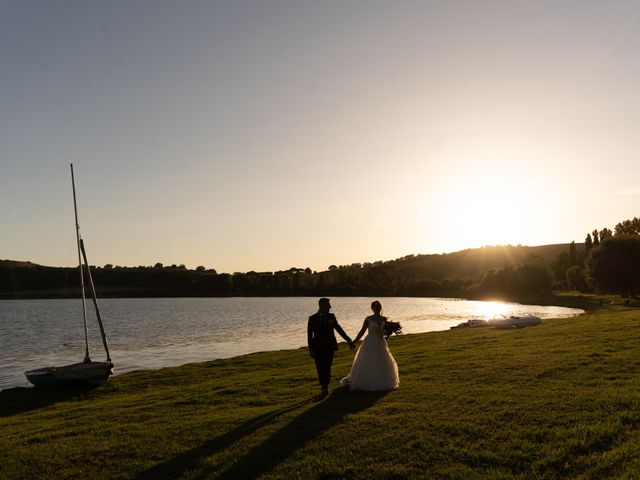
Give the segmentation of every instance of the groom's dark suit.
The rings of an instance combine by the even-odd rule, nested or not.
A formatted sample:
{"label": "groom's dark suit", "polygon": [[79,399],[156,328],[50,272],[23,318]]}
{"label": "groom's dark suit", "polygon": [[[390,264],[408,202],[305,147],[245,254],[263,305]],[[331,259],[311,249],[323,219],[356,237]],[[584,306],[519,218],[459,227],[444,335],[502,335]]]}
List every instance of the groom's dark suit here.
{"label": "groom's dark suit", "polygon": [[327,389],[331,378],[331,369],[334,353],[338,348],[334,330],[336,331],[351,345],[351,340],[338,323],[333,313],[322,313],[318,312],[308,318],[308,342],[309,350],[315,361],[319,382],[323,391]]}

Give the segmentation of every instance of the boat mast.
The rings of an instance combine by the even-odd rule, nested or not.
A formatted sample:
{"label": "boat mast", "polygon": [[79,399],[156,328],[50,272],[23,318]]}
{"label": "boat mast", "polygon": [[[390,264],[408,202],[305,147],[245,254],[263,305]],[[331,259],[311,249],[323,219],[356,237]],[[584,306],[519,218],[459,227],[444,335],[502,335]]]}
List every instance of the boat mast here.
{"label": "boat mast", "polygon": [[103,343],[107,357],[107,362],[111,362],[106,336],[101,318],[100,311],[98,306],[96,293],[95,288],[90,269],[84,245],[83,239],[80,239],[80,246],[86,269],[87,276],[91,293],[92,299],[96,314],[102,338]]}
{"label": "boat mast", "polygon": [[76,194],[74,176],[73,164],[70,164],[71,169],[72,187],[73,191],[74,209],[76,228],[76,232],[78,255],[79,271],[80,275],[82,299],[83,314],[85,338],[85,344],[86,346],[84,362],[87,363],[91,362],[89,354],[88,329],[87,319],[86,302],[83,270],[81,254],[81,244],[80,229],[78,221],[77,205],[76,200]]}

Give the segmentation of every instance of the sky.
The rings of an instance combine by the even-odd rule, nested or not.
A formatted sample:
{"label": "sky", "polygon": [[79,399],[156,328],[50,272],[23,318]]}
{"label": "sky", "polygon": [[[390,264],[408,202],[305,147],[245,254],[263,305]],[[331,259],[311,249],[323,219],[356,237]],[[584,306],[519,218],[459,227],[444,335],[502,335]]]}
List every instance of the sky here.
{"label": "sky", "polygon": [[272,271],[298,267],[323,270],[332,265],[388,260],[411,254],[441,253],[494,244],[540,245],[583,241],[587,233],[639,215],[640,187],[640,3],[633,1],[303,1],[130,1],[0,0],[0,259],[26,260],[46,265],[73,266],[77,260],[69,163],[74,163],[80,224],[90,263],[134,266],[160,263],[213,268],[220,272]]}

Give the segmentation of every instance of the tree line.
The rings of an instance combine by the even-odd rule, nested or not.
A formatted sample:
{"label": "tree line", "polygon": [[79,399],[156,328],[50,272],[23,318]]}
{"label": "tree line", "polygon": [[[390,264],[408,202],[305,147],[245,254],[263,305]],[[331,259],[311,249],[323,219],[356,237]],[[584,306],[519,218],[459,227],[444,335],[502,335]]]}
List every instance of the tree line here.
{"label": "tree line", "polygon": [[560,255],[557,261],[565,267],[564,287],[584,292],[616,293],[626,297],[635,297],[640,287],[640,218],[635,217],[630,220],[625,220],[617,224],[612,232],[608,227],[600,230],[595,229],[586,235],[583,249],[579,251],[574,242],[570,244],[568,252]]}
{"label": "tree line", "polygon": [[[516,245],[483,247],[445,254],[409,255],[393,260],[329,266],[325,271],[315,271],[308,267],[296,267],[274,272],[245,272],[221,273],[201,265],[192,270],[181,264],[128,267],[109,264],[91,269],[99,296],[124,297],[216,296],[433,296],[530,301],[543,297],[554,289],[574,289],[585,292],[592,291],[612,292],[633,295],[637,292],[640,268],[640,218],[618,223],[613,231],[606,229],[590,231],[582,245],[574,243],[531,247]],[[25,262],[0,261],[0,298],[72,297],[79,295],[80,282],[77,268],[48,267]]]}
{"label": "tree line", "polygon": [[[181,264],[128,267],[109,264],[102,267],[92,266],[91,270],[99,296],[274,296],[338,295],[347,296],[437,296],[477,298],[490,296],[504,298],[538,295],[550,291],[552,279],[545,260],[553,257],[564,245],[541,247],[504,246],[465,250],[449,254],[409,255],[393,260],[329,266],[326,270],[320,271],[298,267],[272,272],[246,272],[220,273],[213,269],[202,266],[190,270]],[[0,298],[30,297],[71,297],[79,295],[80,280],[77,268],[49,267],[23,262],[0,261]]]}

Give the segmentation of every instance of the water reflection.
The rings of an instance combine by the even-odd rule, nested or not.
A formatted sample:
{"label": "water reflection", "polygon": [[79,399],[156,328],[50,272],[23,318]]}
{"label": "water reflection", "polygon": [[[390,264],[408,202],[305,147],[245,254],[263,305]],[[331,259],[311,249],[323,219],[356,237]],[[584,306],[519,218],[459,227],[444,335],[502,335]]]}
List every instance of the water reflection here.
{"label": "water reflection", "polygon": [[509,309],[509,304],[501,302],[491,301],[486,302],[477,302],[478,304],[475,309],[476,313],[474,318],[478,317],[482,319],[487,320],[495,317],[499,315],[505,315]]}
{"label": "water reflection", "polygon": [[[308,316],[317,310],[317,298],[215,298],[105,299],[101,301],[101,311],[117,373],[143,368],[155,368],[228,357],[259,351],[301,347],[306,344],[306,325]],[[29,369],[81,361],[84,355],[84,344],[81,307],[78,300],[4,300],[0,302],[0,388],[27,385],[23,372]],[[488,319],[498,315],[535,315],[544,319],[577,315],[581,310],[556,307],[530,306],[509,303],[469,301],[438,298],[395,298],[381,298],[387,316],[402,323],[404,333],[444,330],[472,318]],[[358,331],[373,299],[366,297],[339,297],[332,300],[333,310],[343,328],[353,337]],[[90,325],[90,347],[93,360],[103,360],[105,356],[96,323]]]}

